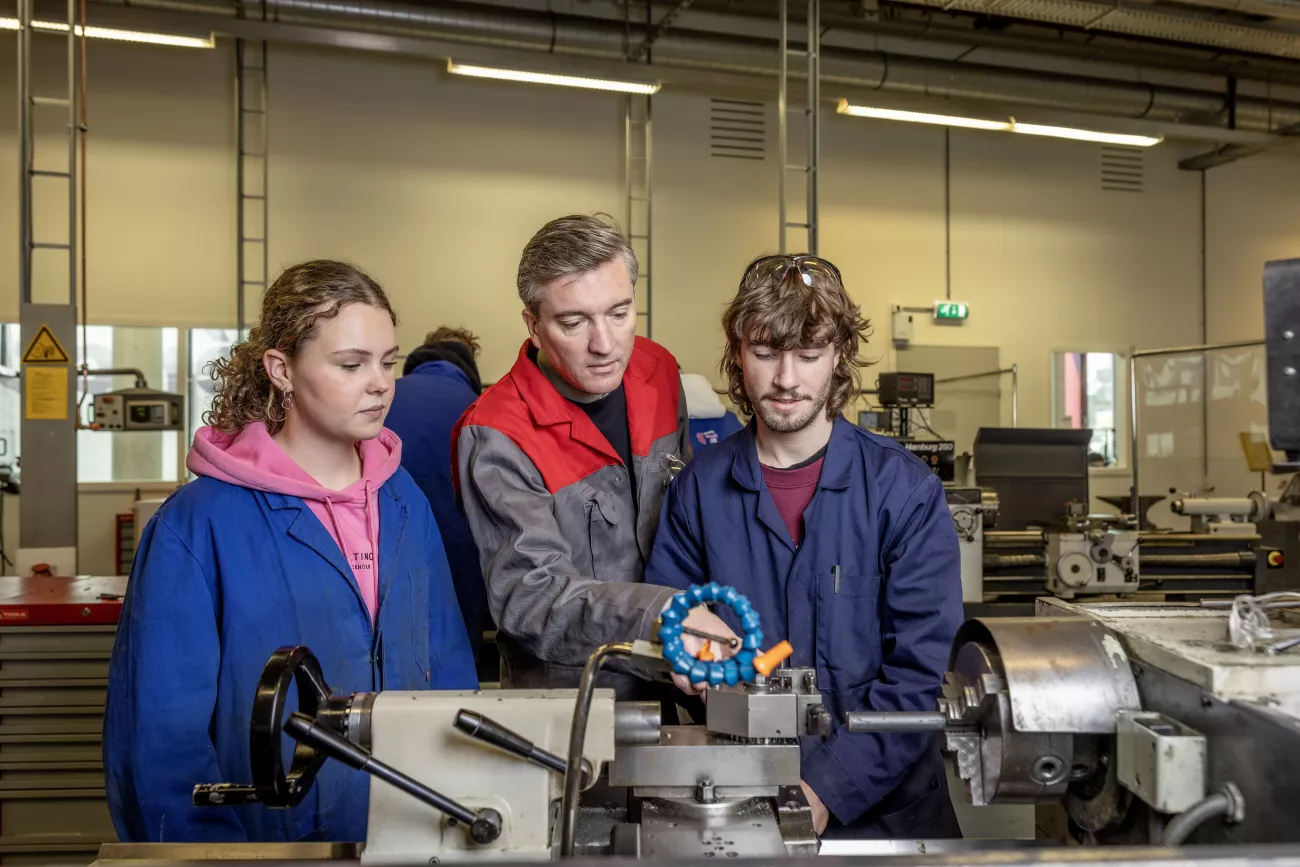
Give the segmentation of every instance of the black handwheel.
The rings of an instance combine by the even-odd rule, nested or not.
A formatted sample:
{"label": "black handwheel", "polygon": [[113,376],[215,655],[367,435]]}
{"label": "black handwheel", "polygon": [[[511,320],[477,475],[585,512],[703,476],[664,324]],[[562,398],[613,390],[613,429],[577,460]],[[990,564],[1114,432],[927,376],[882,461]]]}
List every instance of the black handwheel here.
{"label": "black handwheel", "polygon": [[306,646],[280,647],[268,660],[259,683],[253,705],[250,732],[250,760],[253,782],[259,801],[271,807],[290,808],[300,803],[312,784],[326,756],[310,746],[297,741],[288,772],[284,769],[282,748],[283,728],[290,685],[296,682],[298,694],[298,711],[312,718],[316,717],[330,696],[330,690],[324,679],[319,662]]}

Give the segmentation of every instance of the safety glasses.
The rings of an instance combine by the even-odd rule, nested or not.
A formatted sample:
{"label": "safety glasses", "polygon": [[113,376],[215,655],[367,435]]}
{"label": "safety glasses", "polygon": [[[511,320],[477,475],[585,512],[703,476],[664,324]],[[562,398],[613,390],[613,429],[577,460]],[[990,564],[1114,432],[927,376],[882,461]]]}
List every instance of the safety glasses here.
{"label": "safety glasses", "polygon": [[836,282],[843,286],[842,277],[837,267],[829,261],[815,255],[786,255],[782,254],[763,257],[753,262],[742,277],[742,285],[753,275],[761,271],[767,271],[770,276],[782,283],[796,272],[805,286],[812,286],[814,274],[831,278]]}

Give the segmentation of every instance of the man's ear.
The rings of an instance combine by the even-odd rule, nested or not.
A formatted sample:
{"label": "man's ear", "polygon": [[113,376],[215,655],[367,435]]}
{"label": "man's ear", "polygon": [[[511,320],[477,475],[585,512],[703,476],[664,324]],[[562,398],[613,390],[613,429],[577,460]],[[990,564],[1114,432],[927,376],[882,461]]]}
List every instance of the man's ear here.
{"label": "man's ear", "polygon": [[526,308],[522,312],[522,317],[528,331],[530,339],[536,349],[542,349],[538,331],[540,324],[538,317]]}
{"label": "man's ear", "polygon": [[282,392],[288,393],[292,391],[292,376],[287,357],[281,350],[271,349],[264,353],[262,361],[273,387]]}

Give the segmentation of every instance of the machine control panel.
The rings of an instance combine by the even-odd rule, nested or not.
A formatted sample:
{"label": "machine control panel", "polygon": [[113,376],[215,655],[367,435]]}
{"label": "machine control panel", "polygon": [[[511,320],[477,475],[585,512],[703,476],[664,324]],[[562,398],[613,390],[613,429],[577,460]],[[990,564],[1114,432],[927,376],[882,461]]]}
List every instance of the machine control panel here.
{"label": "machine control panel", "polygon": [[94,429],[112,431],[159,431],[183,429],[185,424],[184,411],[184,399],[182,395],[143,388],[132,388],[96,395],[94,399]]}
{"label": "machine control panel", "polygon": [[883,372],[878,376],[878,398],[882,407],[932,407],[934,403],[934,391],[935,379],[933,373]]}

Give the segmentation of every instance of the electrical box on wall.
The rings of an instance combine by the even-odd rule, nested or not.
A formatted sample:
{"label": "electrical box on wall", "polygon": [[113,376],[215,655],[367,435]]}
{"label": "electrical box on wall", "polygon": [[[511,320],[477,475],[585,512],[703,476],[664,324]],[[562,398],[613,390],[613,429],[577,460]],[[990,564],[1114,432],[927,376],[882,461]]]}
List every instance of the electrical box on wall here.
{"label": "electrical box on wall", "polygon": [[914,332],[913,314],[896,307],[892,315],[892,338],[896,348],[905,348],[913,338]]}

